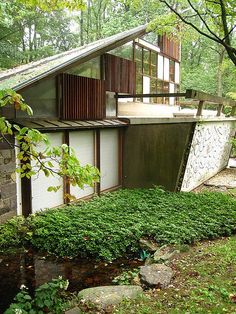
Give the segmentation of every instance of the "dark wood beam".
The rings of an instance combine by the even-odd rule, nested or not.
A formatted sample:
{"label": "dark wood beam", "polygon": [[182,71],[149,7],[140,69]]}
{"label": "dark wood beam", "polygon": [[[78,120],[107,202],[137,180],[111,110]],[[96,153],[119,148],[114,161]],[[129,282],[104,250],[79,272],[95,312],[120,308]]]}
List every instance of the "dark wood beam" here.
{"label": "dark wood beam", "polygon": [[137,98],[154,97],[185,97],[186,95],[186,93],[152,93],[148,94],[135,94],[125,95],[117,94],[113,97],[120,99],[118,98]]}

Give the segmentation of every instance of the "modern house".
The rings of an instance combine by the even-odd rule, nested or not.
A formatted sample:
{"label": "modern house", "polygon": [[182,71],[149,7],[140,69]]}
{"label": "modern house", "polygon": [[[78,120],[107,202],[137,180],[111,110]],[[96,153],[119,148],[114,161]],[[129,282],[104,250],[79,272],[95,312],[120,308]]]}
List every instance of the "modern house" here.
{"label": "modern house", "polygon": [[[100,182],[83,189],[71,186],[68,181],[54,177],[46,178],[43,173],[26,181],[12,175],[16,163],[14,151],[4,143],[0,144],[0,168],[2,175],[0,186],[1,191],[0,214],[10,210],[25,215],[47,208],[59,206],[67,202],[64,196],[68,192],[78,199],[123,187],[150,187],[154,185],[161,185],[170,190],[190,190],[201,183],[207,177],[214,175],[218,170],[226,165],[230,147],[228,140],[235,131],[234,118],[227,118],[219,116],[207,118],[207,127],[201,129],[200,117],[188,114],[179,116],[179,109],[177,95],[187,96],[187,94],[179,94],[180,74],[180,46],[175,40],[169,39],[164,35],[146,34],[146,26],[141,26],[81,47],[0,73],[0,89],[11,88],[22,94],[27,104],[32,107],[34,114],[31,118],[23,112],[4,109],[2,113],[19,125],[37,129],[48,134],[52,145],[68,144],[74,148],[82,165],[89,163],[99,168],[101,175]],[[200,160],[205,150],[210,153],[211,147],[220,139],[221,144],[217,146],[217,151],[211,162],[210,170],[204,166],[200,169],[192,169],[192,164],[188,165],[192,156]],[[200,136],[210,138],[213,130],[215,134],[207,147],[201,147],[200,158],[196,149]],[[47,186],[61,184],[61,188],[57,193],[47,192]],[[202,99],[205,94],[198,95],[191,93],[190,97],[202,101],[210,99]],[[196,170],[194,181],[190,178]],[[226,156],[217,157],[224,151]],[[224,106],[218,98],[220,106]]]}

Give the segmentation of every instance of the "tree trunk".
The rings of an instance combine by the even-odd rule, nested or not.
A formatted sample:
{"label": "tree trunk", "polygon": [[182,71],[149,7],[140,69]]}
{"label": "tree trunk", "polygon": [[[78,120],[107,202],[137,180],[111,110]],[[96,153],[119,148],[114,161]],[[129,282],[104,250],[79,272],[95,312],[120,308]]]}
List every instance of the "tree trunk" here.
{"label": "tree trunk", "polygon": [[83,11],[81,11],[80,22],[80,45],[83,46],[84,44],[84,15]]}
{"label": "tree trunk", "polygon": [[223,69],[223,63],[224,59],[225,51],[224,47],[219,44],[218,47],[219,56],[218,61],[217,72],[216,76],[217,88],[217,95],[221,97],[222,97],[223,91],[222,79]]}

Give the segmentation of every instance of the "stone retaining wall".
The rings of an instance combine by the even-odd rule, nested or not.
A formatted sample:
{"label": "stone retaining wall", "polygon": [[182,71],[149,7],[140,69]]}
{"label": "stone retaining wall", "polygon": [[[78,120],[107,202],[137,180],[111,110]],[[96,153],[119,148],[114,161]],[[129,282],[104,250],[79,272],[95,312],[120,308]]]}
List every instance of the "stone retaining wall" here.
{"label": "stone retaining wall", "polygon": [[235,133],[235,121],[216,121],[214,122],[202,121],[197,123],[194,134],[183,179],[181,190],[184,191],[191,191],[202,183],[215,175],[220,171],[226,167],[229,159],[231,147],[231,139]]}
{"label": "stone retaining wall", "polygon": [[16,182],[15,167],[16,169],[15,160],[15,154],[14,150],[10,149],[0,150],[0,222],[6,220],[3,218],[7,218],[11,216],[16,215],[17,202],[16,191]]}

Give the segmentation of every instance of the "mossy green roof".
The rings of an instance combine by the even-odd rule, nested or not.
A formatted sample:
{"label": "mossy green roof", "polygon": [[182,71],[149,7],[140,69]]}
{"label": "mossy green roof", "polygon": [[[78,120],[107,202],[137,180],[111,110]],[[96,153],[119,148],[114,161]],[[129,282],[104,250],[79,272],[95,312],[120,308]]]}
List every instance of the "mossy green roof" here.
{"label": "mossy green roof", "polygon": [[11,89],[19,90],[29,85],[34,82],[39,80],[49,75],[59,71],[68,66],[86,57],[88,58],[90,54],[92,59],[94,53],[100,51],[103,53],[113,49],[115,44],[121,45],[137,37],[145,32],[146,27],[147,26],[143,25],[127,31],[111,36],[107,38],[96,41],[87,45],[73,49],[69,51],[65,52],[49,57],[23,65],[7,70],[0,72],[0,89],[13,88]]}

